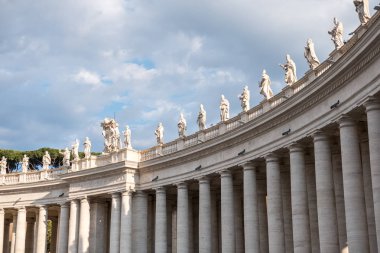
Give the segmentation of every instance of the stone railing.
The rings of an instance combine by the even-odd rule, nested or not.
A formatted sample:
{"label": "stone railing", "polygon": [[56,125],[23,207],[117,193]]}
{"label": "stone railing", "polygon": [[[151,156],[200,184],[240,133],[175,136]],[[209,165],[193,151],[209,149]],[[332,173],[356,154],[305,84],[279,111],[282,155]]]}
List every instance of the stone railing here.
{"label": "stone railing", "polygon": [[11,184],[26,183],[30,183],[39,181],[44,180],[52,180],[56,179],[60,176],[58,175],[64,174],[68,172],[68,168],[66,167],[60,167],[60,168],[45,170],[36,171],[32,171],[25,173],[11,173],[3,175],[0,175],[0,184],[7,185]]}

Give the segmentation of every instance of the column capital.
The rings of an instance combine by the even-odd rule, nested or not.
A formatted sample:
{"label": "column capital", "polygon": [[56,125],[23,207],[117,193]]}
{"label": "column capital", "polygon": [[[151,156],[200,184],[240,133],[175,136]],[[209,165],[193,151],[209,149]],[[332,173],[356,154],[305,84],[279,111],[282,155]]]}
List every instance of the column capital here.
{"label": "column capital", "polygon": [[380,110],[380,98],[372,96],[370,96],[364,103],[365,109],[366,107],[366,112],[374,110]]}
{"label": "column capital", "polygon": [[134,191],[132,190],[127,190],[122,192],[122,196],[132,196],[132,195]]}
{"label": "column capital", "polygon": [[199,181],[197,182],[200,184],[210,184],[210,178],[207,176],[202,176],[195,179]]}
{"label": "column capital", "polygon": [[343,115],[338,119],[339,127],[339,128],[348,127],[356,126],[356,124],[355,120],[351,117],[347,115]]}
{"label": "column capital", "polygon": [[180,182],[175,184],[177,187],[177,189],[187,189],[187,183],[183,181]]}
{"label": "column capital", "polygon": [[231,171],[227,169],[225,169],[219,172],[219,173],[221,177],[231,177],[232,175]]}
{"label": "column capital", "polygon": [[296,143],[292,143],[286,148],[288,148],[290,153],[299,152],[304,152],[304,148],[302,144]]}
{"label": "column capital", "polygon": [[279,158],[278,155],[272,152],[273,153],[270,153],[266,155],[265,156],[266,163],[276,162],[277,163],[279,162]]}
{"label": "column capital", "polygon": [[0,207],[0,215],[5,214],[5,212],[4,208]]}
{"label": "column capital", "polygon": [[319,129],[315,131],[311,134],[311,135],[313,139],[314,142],[321,141],[329,141],[329,137],[327,133]]}
{"label": "column capital", "polygon": [[89,200],[87,196],[83,196],[79,198],[80,203],[89,202]]}
{"label": "column capital", "polygon": [[154,189],[156,192],[156,194],[166,194],[166,188],[163,186],[158,187],[154,188]]}
{"label": "column capital", "polygon": [[121,197],[121,196],[120,192],[113,192],[111,193],[112,199],[117,199]]}
{"label": "column capital", "polygon": [[256,170],[257,168],[257,163],[252,161],[249,161],[245,163],[240,166],[242,167],[244,171],[247,170]]}
{"label": "column capital", "polygon": [[134,192],[135,196],[138,197],[145,197],[146,195],[146,193],[142,190],[138,190]]}
{"label": "column capital", "polygon": [[59,204],[61,208],[68,208],[69,207],[69,203],[67,202],[60,202],[62,203],[57,203]]}
{"label": "column capital", "polygon": [[25,206],[21,206],[20,207],[19,206],[17,210],[19,211],[17,212],[26,212],[26,210]]}

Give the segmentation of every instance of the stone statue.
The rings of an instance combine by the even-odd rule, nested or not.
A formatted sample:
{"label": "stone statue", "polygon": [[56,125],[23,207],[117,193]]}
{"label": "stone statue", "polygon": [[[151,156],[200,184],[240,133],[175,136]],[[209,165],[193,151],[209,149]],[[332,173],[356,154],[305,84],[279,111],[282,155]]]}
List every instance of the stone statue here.
{"label": "stone statue", "polygon": [[297,80],[296,70],[296,66],[293,60],[291,59],[289,54],[287,54],[286,57],[286,63],[284,64],[280,64],[280,65],[285,71],[285,80],[286,84],[290,86],[294,84]]}
{"label": "stone statue", "polygon": [[157,143],[158,145],[162,145],[163,144],[163,140],[164,128],[161,122],[158,125],[157,130],[156,128],[155,132]]}
{"label": "stone statue", "polygon": [[1,175],[5,175],[6,174],[7,162],[7,158],[5,158],[4,155],[0,161],[0,173]]}
{"label": "stone statue", "polygon": [[85,157],[83,158],[88,159],[91,157],[91,148],[92,144],[90,140],[89,141],[89,137],[86,137],[84,143],[83,142],[84,150],[84,155]]}
{"label": "stone statue", "polygon": [[29,165],[29,158],[25,153],[22,160],[22,172],[25,173],[28,171]]}
{"label": "stone statue", "polygon": [[304,56],[308,62],[309,66],[311,69],[315,69],[320,63],[316,55],[314,47],[314,43],[313,43],[312,39],[308,39],[307,44],[307,45],[305,48]]}
{"label": "stone statue", "polygon": [[45,153],[42,160],[43,166],[43,170],[48,170],[50,165],[51,165],[51,158],[48,151],[45,151]]}
{"label": "stone statue", "polygon": [[79,141],[77,138],[72,146],[72,150],[73,160],[77,161],[78,159],[79,161]]}
{"label": "stone statue", "polygon": [[262,94],[267,100],[273,97],[273,91],[271,89],[270,84],[271,86],[271,81],[269,75],[267,74],[265,68],[262,73],[262,77],[261,81],[259,85],[260,89],[260,94]]}
{"label": "stone statue", "polygon": [[63,155],[63,166],[68,167],[70,166],[70,152],[68,148],[67,149],[67,146],[63,152],[59,151],[59,153]]}
{"label": "stone statue", "polygon": [[177,123],[179,136],[181,138],[183,138],[185,137],[185,132],[187,128],[187,123],[184,117],[183,112],[182,114],[181,112],[180,117],[178,124]]}
{"label": "stone statue", "polygon": [[368,22],[370,18],[369,7],[369,1],[367,0],[354,0],[353,2],[356,8],[356,12],[358,13],[359,19],[361,23],[361,25],[365,25]]}
{"label": "stone statue", "polygon": [[206,127],[206,112],[203,106],[203,104],[200,105],[200,110],[198,114],[197,122],[199,127],[199,130],[204,130]]}
{"label": "stone statue", "polygon": [[344,30],[342,22],[338,21],[338,19],[334,17],[334,21],[333,19],[334,26],[332,30],[327,33],[331,35],[331,39],[334,43],[336,49],[337,49],[341,48],[344,44],[343,38],[343,34]]}
{"label": "stone statue", "polygon": [[118,127],[118,123],[113,119],[105,118],[103,122],[102,121],[101,126],[103,129],[102,134],[104,138],[104,151],[102,152],[106,153],[115,152],[119,150],[120,146],[120,132]]}
{"label": "stone statue", "polygon": [[131,131],[128,125],[127,124],[124,132],[124,143],[126,148],[132,148],[131,141]]}
{"label": "stone statue", "polygon": [[248,90],[248,86],[245,86],[242,93],[239,97],[239,98],[241,102],[241,106],[243,111],[246,112],[249,110],[250,104],[250,91]]}
{"label": "stone statue", "polygon": [[229,101],[223,96],[225,95],[221,95],[220,110],[220,117],[222,122],[223,122],[229,119]]}

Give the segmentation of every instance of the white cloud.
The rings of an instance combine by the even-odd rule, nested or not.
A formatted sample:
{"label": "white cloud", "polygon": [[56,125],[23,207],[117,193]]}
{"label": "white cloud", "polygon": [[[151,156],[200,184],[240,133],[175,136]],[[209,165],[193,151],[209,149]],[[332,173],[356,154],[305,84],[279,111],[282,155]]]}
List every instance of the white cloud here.
{"label": "white cloud", "polygon": [[88,84],[96,86],[101,84],[101,79],[97,73],[88,71],[84,69],[81,69],[78,73],[73,76],[74,81],[81,83]]}

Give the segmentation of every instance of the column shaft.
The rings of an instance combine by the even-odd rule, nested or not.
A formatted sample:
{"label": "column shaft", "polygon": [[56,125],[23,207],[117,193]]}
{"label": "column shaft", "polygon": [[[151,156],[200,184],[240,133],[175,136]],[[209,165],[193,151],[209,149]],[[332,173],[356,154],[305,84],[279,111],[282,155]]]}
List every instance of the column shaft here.
{"label": "column shaft", "polygon": [[375,218],[376,233],[377,239],[377,247],[380,248],[380,152],[379,154],[380,146],[380,101],[377,99],[372,99],[365,104],[367,113],[368,131],[370,161],[371,171],[372,184],[373,198]]}
{"label": "column shaft", "polygon": [[189,241],[189,206],[188,189],[186,183],[180,183],[177,187],[177,243],[177,253],[189,253],[189,246],[190,248]]}
{"label": "column shaft", "polygon": [[5,214],[4,209],[0,208],[0,251],[3,250],[4,240],[4,228]]}
{"label": "column shaft", "polygon": [[44,253],[46,252],[47,244],[46,246],[47,224],[47,207],[45,206],[40,206],[39,209],[38,223],[37,242],[37,247],[36,249],[37,253]]}
{"label": "column shaft", "polygon": [[69,226],[68,245],[68,252],[71,253],[77,253],[78,251],[78,240],[79,220],[79,205],[78,200],[71,200],[70,205],[70,213]]}
{"label": "column shaft", "polygon": [[303,148],[296,144],[289,147],[290,153],[290,164],[291,186],[291,202],[292,212],[293,234],[293,239],[294,253],[306,253],[311,252],[310,227],[309,218],[308,201],[306,179],[306,173],[304,153]]}
{"label": "column shaft", "polygon": [[267,201],[268,209],[267,207],[268,223],[268,233],[269,249],[269,253],[285,253],[285,243],[284,228],[282,208],[282,197],[281,190],[280,171],[279,160],[275,155],[271,154],[266,157],[267,175]]}
{"label": "column shaft", "polygon": [[89,202],[87,198],[84,198],[80,200],[80,216],[79,233],[78,252],[81,253],[88,253],[89,251],[89,243],[90,223],[90,209]]}
{"label": "column shaft", "polygon": [[212,239],[211,218],[211,199],[210,182],[208,178],[200,178],[199,181],[199,253],[212,253]]}
{"label": "column shaft", "polygon": [[155,231],[155,253],[166,253],[167,251],[167,220],[166,199],[166,192],[165,188],[161,187],[156,189],[156,198]]}
{"label": "column shaft", "polygon": [[244,191],[243,189],[244,201],[244,225],[245,247],[245,253],[259,253],[260,251],[259,223],[258,214],[259,213],[258,209],[257,190],[256,173],[256,169],[254,165],[250,163],[243,165],[243,183]]}
{"label": "column shaft", "polygon": [[131,207],[132,201],[132,191],[122,192],[122,208],[121,217],[120,246],[120,253],[132,253],[132,205]]}
{"label": "column shaft", "polygon": [[338,232],[335,201],[333,172],[332,167],[331,151],[329,143],[328,136],[321,132],[317,132],[314,136],[315,169],[317,199],[318,221],[319,229],[320,251],[322,253],[330,253],[339,252],[338,236]]}
{"label": "column shaft", "polygon": [[48,253],[56,253],[57,249],[57,242],[58,224],[58,219],[55,217],[51,219],[52,224],[51,231],[51,235],[50,252]]}
{"label": "column shaft", "polygon": [[33,217],[29,217],[31,218],[27,218],[27,222],[26,237],[26,241],[25,252],[30,253],[28,252],[32,253],[34,249],[34,235],[35,235],[34,231],[35,223],[36,219]]}
{"label": "column shaft", "polygon": [[356,124],[353,120],[347,117],[343,117],[340,121],[340,138],[341,148],[342,164],[343,178],[344,198],[346,214],[346,222],[348,243],[350,252],[369,252],[368,234],[367,225],[365,205],[364,190],[362,169],[358,134]]}
{"label": "column shaft", "polygon": [[110,233],[110,239],[109,252],[112,253],[118,253],[120,248],[120,229],[121,209],[121,200],[120,193],[115,193],[113,194],[112,195],[111,216]]}
{"label": "column shaft", "polygon": [[147,221],[148,207],[147,195],[141,191],[137,191],[133,199],[133,249],[132,253],[148,253],[148,225]]}
{"label": "column shaft", "polygon": [[12,231],[11,240],[11,247],[10,251],[11,253],[15,253],[16,245],[16,235],[17,219],[17,213],[13,213]]}
{"label": "column shaft", "polygon": [[3,253],[9,253],[9,244],[10,228],[10,222],[6,220],[5,222],[4,229],[5,227],[4,234],[4,244],[2,250],[3,248]]}
{"label": "column shaft", "polygon": [[59,228],[58,237],[59,235],[57,249],[58,253],[64,253],[68,252],[68,240],[69,220],[69,207],[67,203],[63,203],[60,208],[59,223]]}
{"label": "column shaft", "polygon": [[221,231],[222,249],[222,253],[235,253],[235,233],[234,210],[234,201],[233,180],[232,175],[230,171],[226,170],[221,172]]}
{"label": "column shaft", "polygon": [[25,253],[26,232],[26,209],[23,207],[21,207],[18,211],[17,219],[16,238],[15,253]]}

